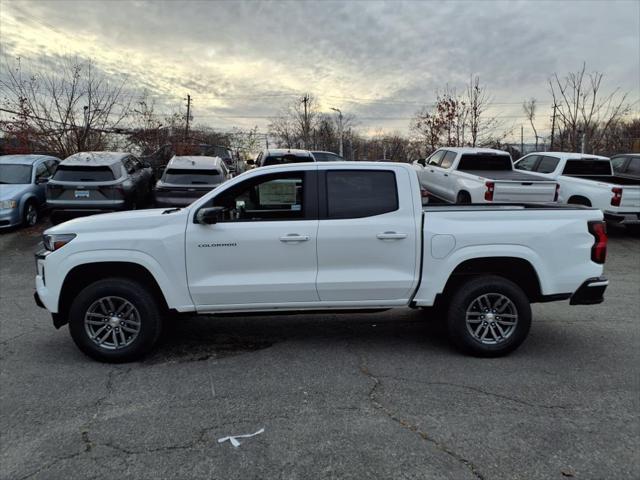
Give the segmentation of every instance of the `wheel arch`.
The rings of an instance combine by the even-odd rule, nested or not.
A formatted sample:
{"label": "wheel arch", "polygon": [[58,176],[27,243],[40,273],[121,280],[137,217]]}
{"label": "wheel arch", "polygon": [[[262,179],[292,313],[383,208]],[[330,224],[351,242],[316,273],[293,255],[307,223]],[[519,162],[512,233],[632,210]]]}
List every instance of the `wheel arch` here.
{"label": "wheel arch", "polygon": [[592,202],[589,198],[582,195],[572,195],[567,201],[567,203],[571,204],[575,204],[584,205],[590,207],[592,206]]}
{"label": "wheel arch", "polygon": [[90,283],[108,278],[126,278],[138,282],[149,289],[158,302],[159,307],[165,311],[169,310],[168,302],[154,275],[144,266],[138,263],[126,261],[102,261],[98,262],[88,263],[75,266],[66,274],[62,284],[58,308],[58,314],[60,326],[67,322],[67,317],[71,304],[79,292]]}
{"label": "wheel arch", "polygon": [[464,282],[472,277],[482,275],[496,275],[507,279],[513,282],[521,288],[532,303],[539,301],[543,298],[539,276],[535,268],[528,260],[517,257],[480,257],[466,260],[457,265],[450,275],[440,296],[445,298],[449,296]]}

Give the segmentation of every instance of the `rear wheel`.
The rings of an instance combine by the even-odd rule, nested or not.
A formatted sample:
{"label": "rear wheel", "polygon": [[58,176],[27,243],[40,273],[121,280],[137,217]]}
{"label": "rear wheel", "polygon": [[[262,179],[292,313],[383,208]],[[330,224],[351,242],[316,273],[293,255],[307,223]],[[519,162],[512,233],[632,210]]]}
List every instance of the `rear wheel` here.
{"label": "rear wheel", "polygon": [[23,215],[23,224],[26,226],[33,226],[37,224],[39,218],[39,214],[38,210],[37,205],[34,201],[30,200],[26,204],[24,208]]}
{"label": "rear wheel", "polygon": [[459,192],[457,196],[456,203],[459,204],[470,204],[471,202],[471,198],[469,193],[467,192]]}
{"label": "rear wheel", "polygon": [[139,283],[125,278],[109,278],[90,284],[77,295],[71,306],[69,314],[69,327],[71,336],[80,350],[87,355],[99,361],[114,363],[132,361],[140,358],[152,348],[160,336],[162,324],[160,313],[155,297]]}
{"label": "rear wheel", "polygon": [[457,291],[451,298],[447,319],[447,325],[449,337],[456,347],[467,353],[483,357],[493,357],[505,355],[516,349],[525,339],[528,334],[531,323],[531,310],[528,298],[516,284],[502,277],[496,276],[483,276],[473,278],[459,286]]}

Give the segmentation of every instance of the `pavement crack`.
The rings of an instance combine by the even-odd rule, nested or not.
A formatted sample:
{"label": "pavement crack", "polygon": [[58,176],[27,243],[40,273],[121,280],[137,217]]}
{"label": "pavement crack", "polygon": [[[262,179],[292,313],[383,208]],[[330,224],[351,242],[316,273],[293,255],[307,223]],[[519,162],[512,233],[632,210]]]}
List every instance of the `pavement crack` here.
{"label": "pavement crack", "polygon": [[419,429],[419,427],[402,418],[378,400],[377,391],[382,385],[380,378],[372,373],[367,366],[364,358],[360,356],[360,362],[359,369],[361,373],[374,383],[368,393],[369,402],[378,410],[382,412],[393,421],[400,425],[403,428],[416,434],[423,440],[433,445],[438,449],[466,467],[475,478],[479,480],[484,480],[484,477],[477,467],[472,462],[443,443],[434,438],[427,433]]}
{"label": "pavement crack", "polygon": [[68,460],[72,459],[80,455],[85,452],[79,451],[81,452],[77,452],[57,457],[52,461],[41,467],[23,476],[18,478],[17,480],[26,480],[33,477],[38,474],[50,469],[59,463]]}

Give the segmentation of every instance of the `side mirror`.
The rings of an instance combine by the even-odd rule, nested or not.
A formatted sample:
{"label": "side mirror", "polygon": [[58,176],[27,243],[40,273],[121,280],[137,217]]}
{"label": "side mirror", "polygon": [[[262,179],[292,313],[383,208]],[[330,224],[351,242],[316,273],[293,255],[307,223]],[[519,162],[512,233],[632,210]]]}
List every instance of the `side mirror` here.
{"label": "side mirror", "polygon": [[246,162],[247,165],[255,165],[255,161],[252,159],[248,159]]}
{"label": "side mirror", "polygon": [[207,207],[201,208],[197,211],[194,219],[194,223],[203,224],[208,224],[210,225],[218,223],[222,218],[223,214],[227,209],[224,207],[217,206],[215,207]]}
{"label": "side mirror", "polygon": [[422,158],[424,159],[419,159],[418,162],[423,168],[426,167],[426,159]]}
{"label": "side mirror", "polygon": [[49,177],[41,177],[36,179],[36,184],[45,184],[49,182]]}

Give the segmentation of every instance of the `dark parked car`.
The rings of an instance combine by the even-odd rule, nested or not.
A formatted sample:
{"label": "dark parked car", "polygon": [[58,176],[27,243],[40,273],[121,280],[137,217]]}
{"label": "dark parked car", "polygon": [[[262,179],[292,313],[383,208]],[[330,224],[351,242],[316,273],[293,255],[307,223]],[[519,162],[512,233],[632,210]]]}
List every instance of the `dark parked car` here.
{"label": "dark parked car", "polygon": [[155,180],[152,168],[130,153],[112,152],[82,152],[71,156],[61,162],[46,189],[47,203],[52,211],[51,216],[53,224],[70,218],[114,211],[135,209],[151,202],[152,190]]}
{"label": "dark parked car", "polygon": [[326,151],[311,151],[311,153],[317,162],[340,161],[345,161],[344,158],[332,152]]}
{"label": "dark parked car", "polygon": [[219,157],[195,156],[174,156],[168,164],[161,178],[156,184],[155,193],[155,202],[157,207],[184,207],[231,177],[230,173],[224,160]]}
{"label": "dark parked car", "polygon": [[619,176],[630,178],[640,179],[640,154],[621,154],[611,157],[611,163],[615,174]]}
{"label": "dark parked car", "polygon": [[255,166],[258,167],[273,165],[293,163],[312,162],[316,162],[310,151],[305,150],[293,149],[268,149],[261,152],[256,159]]}
{"label": "dark parked car", "polygon": [[23,224],[31,227],[37,223],[40,213],[45,209],[45,186],[51,176],[55,171],[60,160],[55,157],[44,155],[6,155],[0,157],[0,227],[9,227]]}

